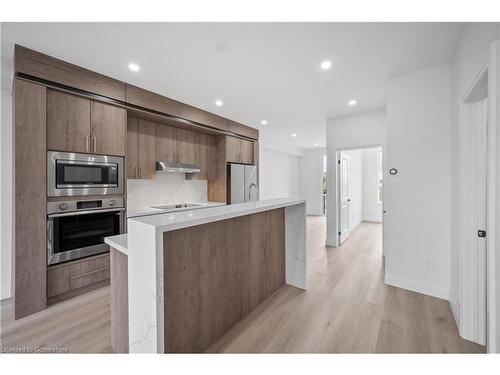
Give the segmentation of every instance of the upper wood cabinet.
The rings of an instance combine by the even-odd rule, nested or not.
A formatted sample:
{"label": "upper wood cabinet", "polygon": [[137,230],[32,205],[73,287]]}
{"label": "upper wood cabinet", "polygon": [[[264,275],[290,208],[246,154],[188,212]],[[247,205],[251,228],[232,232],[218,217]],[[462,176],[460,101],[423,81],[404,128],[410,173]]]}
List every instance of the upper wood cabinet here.
{"label": "upper wood cabinet", "polygon": [[127,127],[127,153],[126,157],[127,171],[127,178],[132,179],[155,179],[156,173],[156,124],[149,121],[129,117]]}
{"label": "upper wood cabinet", "polygon": [[241,162],[245,164],[254,164],[254,145],[252,141],[242,140],[240,140],[241,149],[240,154],[241,158]]}
{"label": "upper wood cabinet", "polygon": [[69,94],[53,90],[47,90],[47,148],[51,150],[121,156],[125,155],[126,111],[121,108]]}
{"label": "upper wood cabinet", "polygon": [[126,160],[125,158],[126,166],[126,173],[128,179],[134,179],[139,178],[138,172],[139,170],[139,143],[138,139],[139,129],[139,120],[136,118],[128,117],[127,122],[127,137]]}
{"label": "upper wood cabinet", "polygon": [[49,89],[47,92],[47,149],[52,150],[74,152],[86,153],[90,152],[90,131],[91,101],[88,99]]}
{"label": "upper wood cabinet", "polygon": [[184,129],[176,128],[175,133],[176,144],[177,162],[187,164],[194,164],[195,158],[195,133]]}
{"label": "upper wood cabinet", "polygon": [[207,165],[207,143],[210,136],[200,133],[195,133],[195,157],[194,164],[200,168],[200,172],[193,175],[195,179],[208,180]]}
{"label": "upper wood cabinet", "polygon": [[157,161],[171,162],[175,162],[176,160],[175,132],[175,128],[167,125],[157,124],[156,141],[156,157]]}
{"label": "upper wood cabinet", "polygon": [[253,147],[253,142],[229,136],[226,136],[226,158],[227,162],[250,164],[254,163]]}
{"label": "upper wood cabinet", "polygon": [[158,161],[174,162],[176,163],[193,164],[195,161],[195,133],[191,131],[169,126],[167,125],[157,124],[156,145],[156,157]]}
{"label": "upper wood cabinet", "polygon": [[92,101],[91,106],[91,120],[92,152],[97,154],[125,156],[126,119],[126,112],[124,109],[99,102]]}

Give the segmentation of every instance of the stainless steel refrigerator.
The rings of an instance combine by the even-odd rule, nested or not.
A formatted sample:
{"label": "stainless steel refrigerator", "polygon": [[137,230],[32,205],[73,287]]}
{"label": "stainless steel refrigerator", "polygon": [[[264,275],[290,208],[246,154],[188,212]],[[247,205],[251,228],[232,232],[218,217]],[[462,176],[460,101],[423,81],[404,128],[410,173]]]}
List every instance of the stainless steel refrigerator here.
{"label": "stainless steel refrigerator", "polygon": [[259,197],[257,179],[257,167],[254,165],[228,164],[227,189],[227,203],[231,204],[255,201],[258,201]]}

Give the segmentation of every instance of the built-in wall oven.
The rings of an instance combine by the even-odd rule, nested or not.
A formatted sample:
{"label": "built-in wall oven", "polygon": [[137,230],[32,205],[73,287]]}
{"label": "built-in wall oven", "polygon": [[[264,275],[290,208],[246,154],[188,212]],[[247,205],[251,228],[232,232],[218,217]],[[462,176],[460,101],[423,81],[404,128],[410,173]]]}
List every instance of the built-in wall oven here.
{"label": "built-in wall oven", "polygon": [[47,154],[47,196],[54,196],[97,195],[108,194],[122,194],[124,181],[123,168],[123,157],[96,155],[50,151]]}
{"label": "built-in wall oven", "polygon": [[124,233],[124,209],[122,197],[112,199],[53,202],[47,202],[47,260],[50,265],[101,253],[109,251],[109,247],[104,242],[105,237]]}

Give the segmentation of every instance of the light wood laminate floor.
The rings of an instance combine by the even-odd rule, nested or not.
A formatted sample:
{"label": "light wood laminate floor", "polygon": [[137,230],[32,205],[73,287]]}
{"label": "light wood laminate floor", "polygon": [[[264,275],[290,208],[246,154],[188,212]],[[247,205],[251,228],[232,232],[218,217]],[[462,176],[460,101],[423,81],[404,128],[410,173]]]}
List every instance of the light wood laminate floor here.
{"label": "light wood laminate floor", "polygon": [[[334,353],[443,352],[485,352],[483,347],[460,338],[447,301],[384,285],[383,280],[383,260],[381,252],[381,224],[363,223],[353,231],[350,238],[339,248],[325,248],[325,217],[309,217],[307,222],[308,228],[308,290],[304,291],[288,286],[283,287],[240,322],[209,348],[208,352]],[[3,349],[11,347],[26,347],[65,348],[72,353],[95,352],[110,352],[110,307],[109,288],[105,287],[55,305],[46,310],[17,321],[13,321],[12,304],[9,300],[2,302],[1,345]]]}

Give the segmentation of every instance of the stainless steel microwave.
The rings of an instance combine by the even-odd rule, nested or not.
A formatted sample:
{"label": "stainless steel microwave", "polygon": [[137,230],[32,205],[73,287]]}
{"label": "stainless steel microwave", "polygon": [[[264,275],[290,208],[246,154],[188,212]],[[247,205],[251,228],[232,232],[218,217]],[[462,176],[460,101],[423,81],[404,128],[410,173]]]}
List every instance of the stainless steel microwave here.
{"label": "stainless steel microwave", "polygon": [[124,181],[123,170],[123,157],[60,152],[49,151],[47,154],[47,196],[54,196],[97,195],[108,194],[122,194]]}

